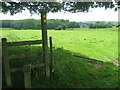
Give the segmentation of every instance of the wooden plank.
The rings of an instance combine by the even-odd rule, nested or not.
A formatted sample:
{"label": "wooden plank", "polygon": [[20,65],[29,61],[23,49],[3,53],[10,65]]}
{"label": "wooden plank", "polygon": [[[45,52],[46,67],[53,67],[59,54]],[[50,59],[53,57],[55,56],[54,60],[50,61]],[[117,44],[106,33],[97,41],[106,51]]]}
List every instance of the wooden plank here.
{"label": "wooden plank", "polygon": [[41,23],[42,33],[43,47],[43,57],[45,64],[45,69],[47,78],[51,77],[50,76],[49,62],[49,57],[48,50],[48,46],[47,33],[47,24],[46,20],[47,22],[46,17],[46,13],[47,12],[43,11],[41,13]]}
{"label": "wooden plank", "polygon": [[76,57],[83,58],[95,61],[102,62],[104,61],[99,60],[86,57],[75,55],[74,56]]}
{"label": "wooden plank", "polygon": [[31,53],[27,54],[23,54],[13,55],[9,56],[9,59],[16,59],[28,57],[37,56],[39,54],[37,53]]}
{"label": "wooden plank", "polygon": [[7,43],[7,39],[6,38],[2,38],[2,54],[3,66],[5,71],[5,75],[6,81],[8,87],[11,87],[12,83],[11,85],[11,81],[10,68],[8,56]]}
{"label": "wooden plank", "polygon": [[42,44],[42,40],[35,40],[33,41],[26,41],[14,42],[8,42],[7,45],[10,46],[16,46],[27,45],[40,44]]}
{"label": "wooden plank", "polygon": [[31,88],[31,68],[30,63],[29,65],[25,65],[24,68],[24,80],[25,88]]}
{"label": "wooden plank", "polygon": [[50,63],[51,61],[50,66],[50,73],[51,71],[51,74],[54,69],[53,65],[54,67],[53,63],[54,64],[52,56],[52,37],[49,37],[50,43]]}

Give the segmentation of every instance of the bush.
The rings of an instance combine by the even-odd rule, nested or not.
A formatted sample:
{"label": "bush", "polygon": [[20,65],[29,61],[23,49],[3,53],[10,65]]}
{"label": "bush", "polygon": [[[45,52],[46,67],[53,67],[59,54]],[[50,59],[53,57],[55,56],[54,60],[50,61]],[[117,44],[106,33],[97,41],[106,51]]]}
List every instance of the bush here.
{"label": "bush", "polygon": [[67,27],[67,25],[65,23],[63,26],[62,24],[62,28],[64,31]]}
{"label": "bush", "polygon": [[57,27],[56,26],[55,30],[62,30],[62,26],[61,25]]}

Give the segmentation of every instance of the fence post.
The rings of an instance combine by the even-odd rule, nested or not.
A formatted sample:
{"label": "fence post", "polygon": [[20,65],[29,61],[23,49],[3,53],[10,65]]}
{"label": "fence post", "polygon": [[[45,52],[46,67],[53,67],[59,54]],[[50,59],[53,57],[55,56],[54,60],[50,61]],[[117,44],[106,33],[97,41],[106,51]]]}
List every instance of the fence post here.
{"label": "fence post", "polygon": [[54,65],[52,53],[52,37],[49,37],[50,43],[50,59],[51,63],[50,64],[51,73],[52,73],[54,69]]}
{"label": "fence post", "polygon": [[10,68],[8,55],[7,44],[7,39],[6,38],[2,38],[2,55],[3,65],[5,73],[6,82],[8,87],[11,87],[11,81]]}
{"label": "fence post", "polygon": [[49,60],[48,47],[47,33],[47,24],[46,20],[47,22],[46,17],[46,13],[47,12],[43,11],[41,13],[41,25],[42,33],[43,47],[43,58],[45,62],[45,70],[47,78],[51,77],[50,76],[50,71]]}
{"label": "fence post", "polygon": [[24,67],[23,71],[24,69],[24,80],[25,88],[31,88],[31,64],[25,64]]}

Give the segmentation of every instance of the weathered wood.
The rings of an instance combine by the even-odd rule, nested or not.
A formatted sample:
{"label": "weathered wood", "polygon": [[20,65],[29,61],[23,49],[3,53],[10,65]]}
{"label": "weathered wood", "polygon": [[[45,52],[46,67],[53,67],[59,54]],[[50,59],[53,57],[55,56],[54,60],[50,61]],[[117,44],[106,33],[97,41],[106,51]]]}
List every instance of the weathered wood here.
{"label": "weathered wood", "polygon": [[74,56],[76,57],[83,58],[96,61],[100,62],[104,62],[100,60],[99,60],[86,57],[75,55]]}
{"label": "weathered wood", "polygon": [[23,54],[13,55],[9,56],[9,59],[16,59],[28,57],[37,56],[39,54],[37,53],[31,53],[27,54]]}
{"label": "weathered wood", "polygon": [[31,88],[31,65],[29,64],[30,65],[25,65],[24,68],[24,80],[25,88]]}
{"label": "weathered wood", "polygon": [[50,70],[51,74],[54,69],[54,64],[53,60],[52,56],[53,58],[52,53],[52,37],[49,37],[50,43],[50,63],[51,61],[50,66]]}
{"label": "weathered wood", "polygon": [[42,30],[42,34],[43,46],[43,58],[45,63],[45,67],[46,75],[49,79],[50,76],[49,63],[48,47],[48,43],[47,36],[47,30],[46,17],[46,13],[47,12],[43,11],[41,13],[41,24],[42,28],[41,26]]}
{"label": "weathered wood", "polygon": [[10,46],[16,46],[27,45],[38,44],[42,44],[42,40],[35,40],[33,41],[26,41],[14,42],[7,42],[7,45]]}
{"label": "weathered wood", "polygon": [[5,75],[6,81],[8,87],[11,87],[12,83],[11,85],[11,81],[10,68],[8,56],[7,43],[7,39],[6,38],[2,38],[2,54],[3,66],[5,71]]}

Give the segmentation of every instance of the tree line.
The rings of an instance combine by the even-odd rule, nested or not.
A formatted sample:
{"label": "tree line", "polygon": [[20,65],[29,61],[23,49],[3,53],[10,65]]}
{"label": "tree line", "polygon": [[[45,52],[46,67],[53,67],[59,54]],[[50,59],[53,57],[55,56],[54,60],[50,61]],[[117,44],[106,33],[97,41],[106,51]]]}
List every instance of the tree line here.
{"label": "tree line", "polygon": [[[23,20],[2,20],[2,26],[0,27],[7,28],[22,29],[41,29],[41,20],[29,19],[25,19]],[[61,29],[65,30],[67,28],[79,28],[80,26],[78,22],[70,22],[69,20],[57,19],[51,19],[47,20],[47,28],[50,29],[63,30]]]}
{"label": "tree line", "polygon": [[80,22],[80,27],[83,28],[93,28],[91,29],[100,28],[107,28],[118,27],[119,23],[115,21],[90,21],[88,22]]}
{"label": "tree line", "polygon": [[110,28],[118,26],[117,25],[117,23],[113,22],[97,22],[93,23],[89,23],[89,28]]}
{"label": "tree line", "polygon": [[[68,28],[110,28],[118,26],[118,23],[116,22],[109,22],[101,21],[93,22],[95,21],[91,22],[70,22],[69,20],[59,19],[48,19],[47,22],[47,28],[49,29],[62,30],[66,30]],[[6,28],[21,29],[41,29],[41,20],[31,19],[26,19],[22,20],[2,20],[2,26],[0,26],[1,27]]]}

